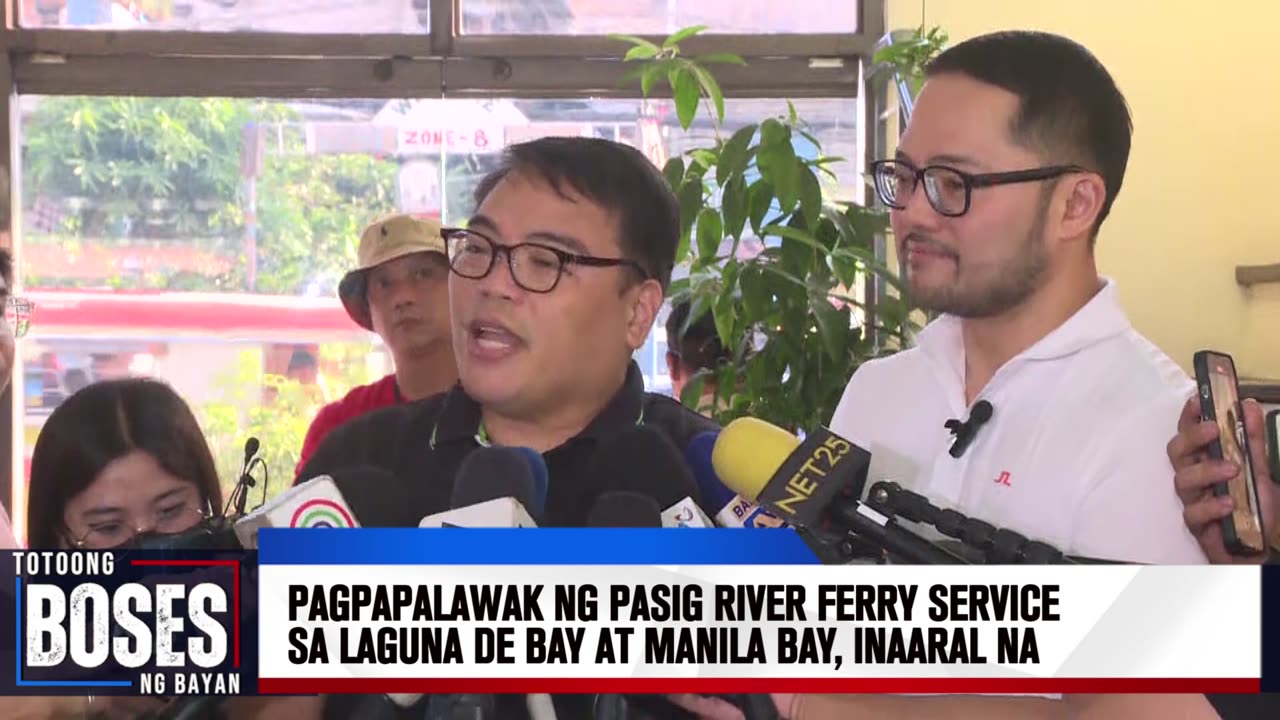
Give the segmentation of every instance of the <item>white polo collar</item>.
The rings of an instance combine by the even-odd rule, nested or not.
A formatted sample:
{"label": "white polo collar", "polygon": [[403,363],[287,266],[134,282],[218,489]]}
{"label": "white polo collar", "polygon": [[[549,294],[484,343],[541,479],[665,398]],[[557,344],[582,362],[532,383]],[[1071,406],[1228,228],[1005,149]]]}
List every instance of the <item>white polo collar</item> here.
{"label": "white polo collar", "polygon": [[[1131,325],[1120,304],[1115,282],[1111,279],[1102,277],[1103,286],[1089,301],[1066,321],[1008,362],[1006,366],[1025,360],[1050,360],[1066,357],[1131,329]],[[964,387],[964,351],[962,333],[963,318],[944,314],[927,325],[917,336],[916,346],[934,362],[946,368]]]}

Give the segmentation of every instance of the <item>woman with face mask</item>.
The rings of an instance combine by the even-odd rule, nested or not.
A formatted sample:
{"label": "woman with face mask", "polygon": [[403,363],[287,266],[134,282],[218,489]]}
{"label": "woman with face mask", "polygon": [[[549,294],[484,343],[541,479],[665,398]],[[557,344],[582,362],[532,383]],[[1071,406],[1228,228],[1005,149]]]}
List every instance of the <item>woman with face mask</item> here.
{"label": "woman with face mask", "polygon": [[127,379],[95,383],[77,392],[55,409],[41,430],[32,456],[28,509],[28,546],[33,549],[80,548],[94,550],[131,545],[150,535],[174,535],[191,530],[221,508],[222,495],[211,452],[189,407],[168,384],[149,379]]}
{"label": "woman with face mask", "polygon": [[[32,456],[28,509],[28,547],[32,549],[106,549],[139,545],[161,546],[166,537],[187,533],[221,510],[223,500],[214,460],[191,409],[170,386],[152,379],[126,379],[100,382],[81,389],[56,408],[42,428]],[[163,708],[166,701],[150,697],[112,696],[87,698],[26,698],[15,717],[83,717],[117,719],[136,718]],[[228,717],[252,720],[285,716],[299,720],[319,717],[321,706],[316,697],[254,698],[228,698],[224,707]]]}
{"label": "woman with face mask", "polygon": [[[172,535],[191,530],[221,505],[221,492],[212,456],[189,406],[167,385],[147,378],[101,382],[81,389],[53,411],[41,431],[32,456],[28,508],[28,547],[32,549],[103,549],[126,546],[150,535]],[[147,696],[21,698],[15,710],[17,717],[57,717],[132,718],[164,708],[164,700]]]}

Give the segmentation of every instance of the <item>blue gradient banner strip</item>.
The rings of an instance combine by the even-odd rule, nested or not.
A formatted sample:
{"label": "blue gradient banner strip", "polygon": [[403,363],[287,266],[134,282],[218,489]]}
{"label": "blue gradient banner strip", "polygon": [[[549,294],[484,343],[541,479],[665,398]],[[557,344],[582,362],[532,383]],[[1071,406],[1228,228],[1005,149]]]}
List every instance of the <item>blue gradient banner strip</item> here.
{"label": "blue gradient banner strip", "polygon": [[265,528],[259,531],[259,563],[287,565],[760,565],[817,565],[818,559],[798,534],[789,529],[594,528],[502,529],[490,528],[323,528],[309,529]]}

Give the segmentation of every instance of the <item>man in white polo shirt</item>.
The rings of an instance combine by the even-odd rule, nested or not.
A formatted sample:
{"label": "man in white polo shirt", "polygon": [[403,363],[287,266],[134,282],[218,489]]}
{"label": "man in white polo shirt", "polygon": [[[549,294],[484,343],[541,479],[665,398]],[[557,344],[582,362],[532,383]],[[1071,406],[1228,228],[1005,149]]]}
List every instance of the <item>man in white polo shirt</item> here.
{"label": "man in white polo shirt", "polygon": [[[1093,243],[1121,187],[1130,147],[1131,125],[1126,103],[1110,76],[1087,50],[1062,37],[1022,32],[988,35],[949,49],[932,65],[895,159],[872,164],[878,193],[888,206],[908,289],[917,306],[942,314],[920,333],[915,348],[863,365],[852,378],[832,421],[832,430],[872,451],[870,482],[889,479],[929,497],[934,503],[1039,540],[1074,555],[1155,564],[1204,563],[1205,556],[1185,526],[1164,449],[1194,385],[1178,366],[1134,330],[1122,309],[1115,284],[1097,273]],[[992,416],[972,433],[971,442],[957,458],[948,419],[965,421],[979,400],[990,404]]]}
{"label": "man in white polo shirt", "polygon": [[[1204,563],[1205,557],[1185,527],[1164,448],[1193,385],[1177,365],[1134,331],[1120,307],[1116,287],[1098,275],[1093,250],[1097,232],[1119,192],[1130,149],[1131,123],[1126,103],[1111,77],[1089,51],[1066,38],[1037,32],[1005,32],[978,37],[948,49],[932,63],[895,159],[873,164],[877,191],[891,209],[891,220],[908,288],[917,306],[942,314],[922,331],[914,348],[862,366],[854,375],[834,415],[831,429],[872,452],[868,481],[891,480],[927,496],[935,503],[1080,555],[1148,563]],[[906,718],[1217,718],[1203,695],[1067,695],[1058,697],[874,696],[775,698],[784,720],[814,720],[861,715]],[[953,436],[947,420],[967,421],[980,400],[990,405],[991,417],[974,432],[972,422]]]}

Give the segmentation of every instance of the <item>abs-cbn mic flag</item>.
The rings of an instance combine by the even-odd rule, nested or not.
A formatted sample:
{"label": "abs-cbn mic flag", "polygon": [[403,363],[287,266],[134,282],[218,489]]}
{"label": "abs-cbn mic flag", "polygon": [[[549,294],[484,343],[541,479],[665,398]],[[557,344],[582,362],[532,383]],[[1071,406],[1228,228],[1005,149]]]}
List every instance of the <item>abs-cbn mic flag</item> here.
{"label": "abs-cbn mic flag", "polygon": [[0,673],[0,695],[83,695],[227,696],[257,694],[258,660],[254,556],[239,550],[120,550],[13,551],[0,555],[0,571],[9,579],[0,590],[0,602],[8,619],[0,633],[0,669],[13,668]]}
{"label": "abs-cbn mic flag", "polygon": [[329,531],[263,530],[260,548],[260,690],[273,693],[979,693],[1256,692],[1262,687],[1262,576],[1258,567],[820,565],[799,535],[788,529],[439,529],[420,528]]}

